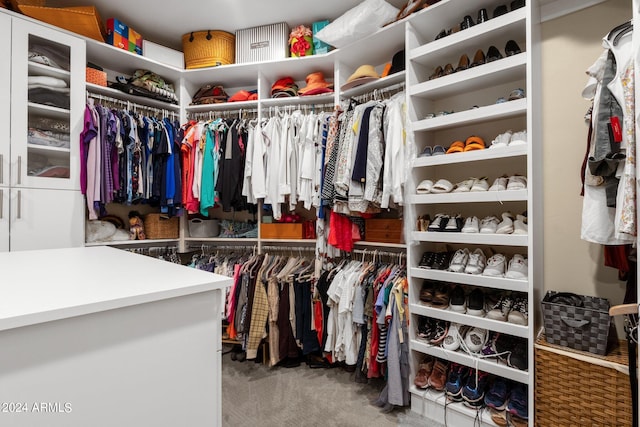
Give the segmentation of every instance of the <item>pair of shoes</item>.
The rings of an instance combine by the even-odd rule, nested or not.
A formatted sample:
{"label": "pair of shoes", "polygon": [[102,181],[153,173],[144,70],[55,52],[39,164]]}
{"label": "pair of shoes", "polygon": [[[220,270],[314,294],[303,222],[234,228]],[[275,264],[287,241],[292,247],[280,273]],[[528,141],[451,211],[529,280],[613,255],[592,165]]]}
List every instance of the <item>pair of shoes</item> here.
{"label": "pair of shoes", "polygon": [[484,149],[486,148],[485,142],[482,138],[478,136],[472,135],[463,142],[459,140],[453,142],[447,150],[445,154],[449,154],[461,152],[466,152]]}
{"label": "pair of shoes", "polygon": [[520,175],[512,175],[508,177],[504,175],[495,179],[492,185],[488,190],[491,191],[521,190],[527,189],[527,177]]}
{"label": "pair of shoes", "polygon": [[[422,232],[428,231],[428,227],[430,223],[430,217],[428,214],[424,214],[426,215],[419,216],[417,220],[416,226],[416,230]],[[420,194],[419,189],[420,191],[420,185],[418,188],[418,193]]]}
{"label": "pair of shoes", "polygon": [[457,184],[453,190],[453,192],[480,192],[487,191],[489,187],[488,182],[486,177],[479,178],[469,178]]}
{"label": "pair of shoes", "polygon": [[528,277],[528,261],[523,255],[515,254],[509,262],[507,267],[507,259],[505,255],[497,253],[490,257],[487,262],[487,266],[483,273],[484,276],[503,277],[520,280],[527,279]]}
{"label": "pair of shoes", "polygon": [[510,295],[502,295],[500,298],[487,313],[486,318],[499,321],[507,321],[510,323],[526,326],[528,323],[528,303],[525,297],[514,298]]}
{"label": "pair of shoes", "polygon": [[430,119],[436,117],[440,117],[452,114],[455,112],[452,110],[450,111],[444,110],[436,113],[429,113],[425,115],[425,119]]}
{"label": "pair of shoes", "polygon": [[429,378],[433,370],[435,362],[435,357],[427,355],[423,360],[418,366],[418,370],[414,378],[414,385],[420,389],[424,389],[428,388],[429,384]]}
{"label": "pair of shoes", "polygon": [[526,145],[527,143],[527,131],[525,130],[517,132],[513,132],[509,130],[499,135],[491,142],[489,149],[501,148],[509,146]]}
{"label": "pair of shoes", "polygon": [[486,372],[470,368],[470,369],[466,384],[462,389],[462,397],[465,405],[475,408],[481,408],[484,404],[484,399],[489,380],[489,374]]}
{"label": "pair of shoes", "polygon": [[524,371],[528,370],[527,343],[527,339],[508,335],[503,333],[499,334],[497,332],[489,343],[490,344],[483,349],[483,353],[485,356],[489,355],[497,357],[511,368],[518,369]]}
{"label": "pair of shoes", "polygon": [[[493,12],[493,18],[503,15],[509,12],[506,5],[500,5],[495,8]],[[520,8],[525,6],[525,0],[513,0],[510,4],[511,11],[513,11]]]}
{"label": "pair of shoes", "polygon": [[504,103],[508,101],[511,101],[525,98],[525,92],[522,88],[519,88],[512,90],[509,95],[508,98],[500,97],[496,100],[496,104],[499,104]]}
{"label": "pair of shoes", "polygon": [[429,193],[437,194],[448,193],[453,190],[453,184],[445,179],[439,179],[435,184],[432,180],[426,179],[419,183],[416,189],[416,194],[431,194]]}
{"label": "pair of shoes", "polygon": [[462,286],[456,285],[451,292],[449,309],[452,311],[463,314],[465,313],[472,316],[481,317],[484,315],[485,298],[484,293],[480,288],[473,289],[468,296],[465,296],[465,292]]}
{"label": "pair of shoes", "polygon": [[452,253],[447,251],[439,252],[427,251],[423,253],[421,260],[419,264],[419,268],[441,270],[445,270],[449,265]]}
{"label": "pair of shoes", "polygon": [[528,420],[528,399],[527,386],[521,383],[516,383],[513,387],[509,396],[509,401],[506,410],[514,417],[516,417],[522,420]]}
{"label": "pair of shoes", "polygon": [[427,146],[425,147],[418,157],[429,157],[433,156],[444,155],[446,151],[444,147],[440,145],[433,146],[435,147]]}
{"label": "pair of shoes", "polygon": [[460,232],[462,228],[463,224],[463,218],[459,215],[449,216],[449,215],[438,213],[435,217],[433,221],[428,227],[428,231],[443,232]]}
{"label": "pair of shoes", "polygon": [[429,342],[429,344],[436,345],[440,344],[444,339],[447,334],[449,326],[449,323],[443,320],[427,317],[420,317],[419,319],[417,333],[419,339]]}
{"label": "pair of shoes", "polygon": [[486,257],[483,251],[479,247],[472,253],[466,248],[455,251],[450,264],[447,270],[453,272],[479,275],[483,272],[486,264]]}

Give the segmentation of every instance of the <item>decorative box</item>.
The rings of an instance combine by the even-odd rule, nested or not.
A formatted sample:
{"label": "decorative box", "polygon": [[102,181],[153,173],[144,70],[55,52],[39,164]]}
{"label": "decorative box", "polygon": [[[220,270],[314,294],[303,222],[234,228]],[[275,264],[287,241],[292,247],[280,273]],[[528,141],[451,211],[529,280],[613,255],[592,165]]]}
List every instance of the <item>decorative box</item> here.
{"label": "decorative box", "polygon": [[130,28],[122,22],[114,18],[109,18],[107,21],[107,43],[118,48],[142,55],[142,45],[143,39],[141,35],[131,28]]}
{"label": "decorative box", "polygon": [[303,239],[303,224],[299,223],[272,223],[270,224],[260,223],[260,238],[265,239]]}
{"label": "decorative box", "polygon": [[285,22],[249,28],[236,31],[236,63],[256,62],[283,59],[289,57],[289,46],[288,39],[290,31],[288,26]]}
{"label": "decorative box", "polygon": [[329,24],[329,20],[324,20],[312,23],[313,38],[314,54],[324,54],[329,52],[330,46],[322,41],[316,38],[315,35],[323,28]]}
{"label": "decorative box", "polygon": [[106,87],[107,85],[107,73],[91,67],[86,67],[86,82]]}
{"label": "decorative box", "polygon": [[398,219],[365,219],[365,239],[369,242],[394,243],[402,243],[403,220]]}

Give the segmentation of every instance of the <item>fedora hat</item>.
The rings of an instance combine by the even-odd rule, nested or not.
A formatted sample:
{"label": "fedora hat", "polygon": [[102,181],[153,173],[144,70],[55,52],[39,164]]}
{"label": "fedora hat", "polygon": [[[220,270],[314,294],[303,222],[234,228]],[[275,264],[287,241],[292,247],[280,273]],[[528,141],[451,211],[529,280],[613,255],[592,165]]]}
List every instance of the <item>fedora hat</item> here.
{"label": "fedora hat", "polygon": [[361,65],[348,79],[346,83],[341,88],[343,91],[381,78],[375,70],[373,66],[369,65]]}

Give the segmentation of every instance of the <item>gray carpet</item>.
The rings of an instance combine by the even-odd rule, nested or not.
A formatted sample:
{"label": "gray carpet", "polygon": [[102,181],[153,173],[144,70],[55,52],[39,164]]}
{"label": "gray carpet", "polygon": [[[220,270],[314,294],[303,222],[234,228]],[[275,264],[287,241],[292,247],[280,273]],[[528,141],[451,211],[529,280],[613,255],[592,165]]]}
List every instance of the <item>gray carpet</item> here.
{"label": "gray carpet", "polygon": [[353,381],[354,375],[338,368],[328,369],[311,369],[304,364],[295,368],[271,368],[249,361],[242,362],[232,361],[229,354],[224,354],[222,365],[222,411],[223,425],[231,427],[250,426],[258,426],[266,427],[303,425],[308,426],[352,426],[357,427],[374,425],[378,427],[391,426],[425,426],[440,427],[439,423],[432,423],[411,412],[409,408],[397,409],[389,414],[382,414],[379,408],[371,405],[370,401],[378,396],[383,384],[360,384]]}

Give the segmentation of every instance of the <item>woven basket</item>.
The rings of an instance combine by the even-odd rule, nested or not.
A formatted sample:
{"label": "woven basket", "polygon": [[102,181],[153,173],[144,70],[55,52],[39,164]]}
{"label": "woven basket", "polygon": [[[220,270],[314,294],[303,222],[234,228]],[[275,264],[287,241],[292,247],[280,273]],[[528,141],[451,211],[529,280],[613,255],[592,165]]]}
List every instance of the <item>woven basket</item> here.
{"label": "woven basket", "polygon": [[147,239],[175,239],[179,237],[179,217],[173,217],[170,218],[163,214],[157,213],[150,213],[145,216],[144,219],[145,234]]}
{"label": "woven basket", "polygon": [[[543,340],[538,340],[535,349],[535,363],[536,367],[535,384],[535,427],[573,426],[580,427],[586,426],[595,427],[623,427],[632,425],[632,412],[629,376],[611,367],[606,367],[570,356],[565,353],[575,353],[595,362],[599,360],[626,366],[628,365],[627,342],[621,341],[617,349],[606,356],[598,357],[589,353],[570,350],[564,347],[549,344]],[[553,349],[561,349],[565,354],[554,353]]]}
{"label": "woven basket", "polygon": [[188,69],[208,67],[231,64],[235,63],[235,35],[227,32],[215,30],[201,31],[187,33],[182,36],[182,41],[185,63],[185,67]]}

